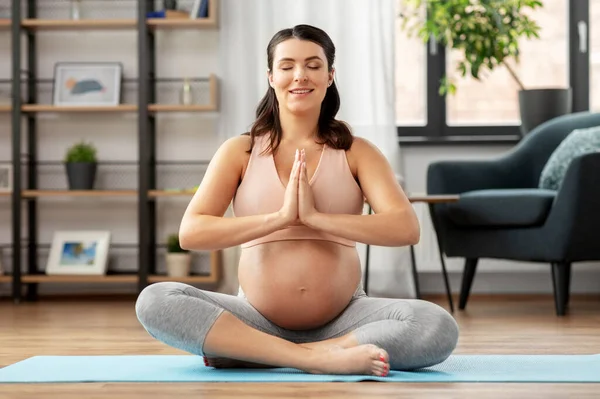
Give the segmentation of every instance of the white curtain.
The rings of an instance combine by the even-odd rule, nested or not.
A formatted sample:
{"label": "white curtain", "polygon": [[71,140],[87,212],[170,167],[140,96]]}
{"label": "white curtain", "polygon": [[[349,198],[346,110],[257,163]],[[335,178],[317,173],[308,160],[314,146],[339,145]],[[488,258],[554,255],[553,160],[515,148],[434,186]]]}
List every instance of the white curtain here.
{"label": "white curtain", "polygon": [[[331,37],[336,47],[336,81],[341,97],[341,107],[337,117],[349,123],[356,135],[370,140],[384,153],[397,174],[401,177],[399,149],[396,138],[395,109],[394,60],[395,0],[366,1],[362,0],[262,0],[243,1],[235,0],[221,0],[219,9],[220,15],[219,73],[221,90],[219,135],[222,140],[248,131],[254,119],[256,105],[267,90],[267,61],[266,48],[270,39],[277,31],[299,24],[310,24],[325,30]],[[408,248],[394,248],[370,247],[369,294],[374,296],[413,297],[414,293],[410,271],[410,259]],[[358,244],[364,268],[365,260],[365,245]]]}

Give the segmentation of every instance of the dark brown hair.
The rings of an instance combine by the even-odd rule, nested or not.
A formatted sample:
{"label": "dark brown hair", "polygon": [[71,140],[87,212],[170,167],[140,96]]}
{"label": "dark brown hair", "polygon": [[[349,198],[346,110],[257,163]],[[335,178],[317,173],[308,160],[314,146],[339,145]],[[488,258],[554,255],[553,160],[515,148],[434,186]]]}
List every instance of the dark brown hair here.
{"label": "dark brown hair", "polygon": [[[334,119],[340,107],[340,96],[334,81],[328,88],[321,107],[318,125],[317,137],[320,143],[336,149],[349,150],[353,141],[353,136],[347,124],[342,121]],[[257,136],[270,134],[270,144],[266,151],[275,152],[281,142],[282,132],[279,116],[279,107],[274,89],[269,86],[265,95],[259,103],[256,110],[256,119],[251,128],[249,133],[251,137],[250,152]],[[320,29],[309,25],[297,25],[292,28],[284,29],[274,34],[267,47],[267,58],[269,71],[273,70],[273,59],[276,46],[283,41],[293,38],[311,41],[319,45],[323,48],[327,60],[329,72],[333,68],[335,57],[335,46],[327,33]]]}

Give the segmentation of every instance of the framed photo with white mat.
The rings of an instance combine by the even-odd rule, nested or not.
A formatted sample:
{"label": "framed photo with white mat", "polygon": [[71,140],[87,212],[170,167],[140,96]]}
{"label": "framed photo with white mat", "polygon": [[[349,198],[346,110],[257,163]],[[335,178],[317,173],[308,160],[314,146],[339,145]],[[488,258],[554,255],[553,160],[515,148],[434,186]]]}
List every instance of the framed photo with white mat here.
{"label": "framed photo with white mat", "polygon": [[0,164],[0,191],[5,193],[12,192],[13,188],[13,184],[12,180],[13,176],[13,172],[12,165],[8,164]]}
{"label": "framed photo with white mat", "polygon": [[49,256],[45,271],[46,275],[102,275],[106,274],[111,236],[110,231],[93,231],[58,231],[54,233]]}

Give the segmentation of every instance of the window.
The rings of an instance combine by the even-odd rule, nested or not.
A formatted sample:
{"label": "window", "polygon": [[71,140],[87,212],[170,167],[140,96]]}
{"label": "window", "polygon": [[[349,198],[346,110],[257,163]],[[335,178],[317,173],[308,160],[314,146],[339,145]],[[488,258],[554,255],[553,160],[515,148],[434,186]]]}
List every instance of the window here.
{"label": "window", "polygon": [[[427,44],[411,42],[398,23],[396,48],[397,106],[398,136],[401,141],[503,141],[516,141],[520,138],[518,92],[520,88],[505,67],[497,68],[479,81],[469,77],[461,78],[454,70],[460,54],[453,50],[447,51],[440,47],[437,52],[432,50],[431,43]],[[540,26],[540,39],[522,39],[520,44],[521,58],[519,65],[510,60],[511,65],[526,89],[566,87],[573,87],[573,111],[587,110],[591,100],[592,108],[600,111],[600,22],[594,25],[593,21],[600,21],[600,0],[545,0],[542,7],[530,12],[532,17]],[[592,21],[589,34],[591,39],[591,56],[584,52],[575,51],[574,46],[579,49],[581,38],[576,27],[587,24]],[[455,73],[456,93],[441,97],[438,93],[439,81],[444,74],[451,76]],[[411,59],[410,66],[401,60]],[[585,59],[585,68],[581,65]]]}
{"label": "window", "polygon": [[[543,8],[536,10],[534,15],[530,15],[540,26],[540,38],[533,40],[522,39],[520,43],[521,57],[520,62],[517,66],[512,59],[508,62],[527,89],[547,87],[568,87],[568,48],[567,37],[568,21],[566,17],[568,10],[566,0],[545,0]],[[505,67],[494,69],[491,74],[479,81],[473,78],[456,77],[457,87],[456,94],[447,96],[447,125],[489,124],[494,125],[516,125],[520,124],[518,97],[519,86]],[[449,75],[455,71],[459,54],[455,50],[449,53],[446,69]]]}
{"label": "window", "polygon": [[591,25],[589,30],[590,62],[590,109],[594,111],[600,112],[600,0],[591,0],[589,14]]}

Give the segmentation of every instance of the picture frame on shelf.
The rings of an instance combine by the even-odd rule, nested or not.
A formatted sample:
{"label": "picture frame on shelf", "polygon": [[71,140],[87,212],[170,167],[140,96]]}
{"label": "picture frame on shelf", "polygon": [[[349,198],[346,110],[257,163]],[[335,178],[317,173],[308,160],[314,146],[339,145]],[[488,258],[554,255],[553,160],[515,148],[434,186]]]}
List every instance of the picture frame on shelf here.
{"label": "picture frame on shelf", "polygon": [[108,258],[111,236],[110,231],[90,231],[58,231],[54,233],[49,256],[45,271],[47,275],[102,275],[106,274],[108,262]]}
{"label": "picture frame on shelf", "polygon": [[123,65],[119,62],[80,63],[74,62],[60,62],[55,64],[53,83],[53,106],[116,106],[120,104],[122,84]]}
{"label": "picture frame on shelf", "polygon": [[8,164],[0,164],[0,192],[12,192],[13,188],[13,170],[12,165]]}

